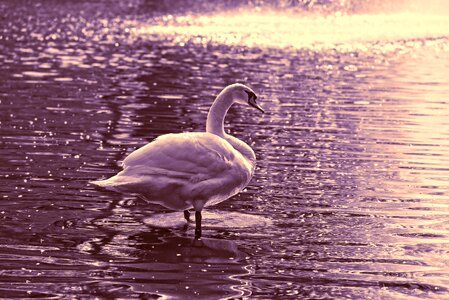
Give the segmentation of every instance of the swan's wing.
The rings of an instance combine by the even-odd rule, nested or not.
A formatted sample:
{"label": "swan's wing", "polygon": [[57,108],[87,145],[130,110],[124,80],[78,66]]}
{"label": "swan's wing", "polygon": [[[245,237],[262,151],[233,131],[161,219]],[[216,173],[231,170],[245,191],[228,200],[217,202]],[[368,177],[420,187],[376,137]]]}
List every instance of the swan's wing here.
{"label": "swan's wing", "polygon": [[[221,172],[224,172],[232,167],[232,163],[234,159],[236,150],[225,140],[213,134],[207,133],[182,133],[180,134],[168,134],[159,137],[152,142],[138,149],[130,154],[123,162],[123,167],[125,171],[129,168],[144,167],[149,169],[153,168],[164,171],[166,173],[182,175],[186,176],[191,175],[194,181],[194,177],[203,177],[207,178]],[[200,182],[201,178],[197,178]]]}
{"label": "swan's wing", "polygon": [[118,191],[135,193],[142,195],[147,199],[171,209],[186,209],[193,206],[193,200],[203,200],[202,206],[207,202],[211,204],[220,202],[235,194],[245,186],[251,176],[249,169],[245,167],[243,156],[227,141],[210,133],[183,133],[163,135],[152,142],[133,152],[123,161],[123,171],[106,180],[93,182],[97,185]]}

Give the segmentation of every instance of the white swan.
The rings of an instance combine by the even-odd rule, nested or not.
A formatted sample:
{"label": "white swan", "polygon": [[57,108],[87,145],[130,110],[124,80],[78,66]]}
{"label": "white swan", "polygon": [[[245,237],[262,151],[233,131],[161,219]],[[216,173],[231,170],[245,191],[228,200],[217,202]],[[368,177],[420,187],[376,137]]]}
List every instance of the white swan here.
{"label": "white swan", "polygon": [[195,236],[198,240],[201,236],[201,212],[203,208],[223,201],[243,190],[253,176],[256,160],[255,155],[250,146],[238,139],[224,132],[224,118],[229,108],[235,103],[248,104],[263,112],[262,108],[256,103],[256,96],[253,90],[242,84],[237,83],[228,86],[217,96],[208,113],[206,125],[206,132],[191,132],[172,134],[167,134],[160,136],[150,143],[132,152],[123,162],[123,170],[109,179],[90,182],[98,186],[124,193],[135,193],[150,202],[159,204],[167,208],[175,210],[184,210],[184,216],[188,222],[191,215],[187,209],[194,208],[196,225]]}

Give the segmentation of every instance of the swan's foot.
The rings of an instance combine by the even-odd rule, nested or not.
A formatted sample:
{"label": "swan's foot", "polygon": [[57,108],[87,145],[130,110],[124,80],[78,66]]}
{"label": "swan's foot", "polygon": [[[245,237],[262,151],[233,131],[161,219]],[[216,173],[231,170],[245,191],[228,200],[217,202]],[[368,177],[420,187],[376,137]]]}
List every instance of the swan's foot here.
{"label": "swan's foot", "polygon": [[195,211],[195,220],[196,224],[195,231],[195,239],[200,239],[201,237],[202,232],[201,229],[201,222],[202,218],[201,211]]}
{"label": "swan's foot", "polygon": [[189,210],[184,210],[184,217],[187,222],[191,222],[190,218],[190,214]]}

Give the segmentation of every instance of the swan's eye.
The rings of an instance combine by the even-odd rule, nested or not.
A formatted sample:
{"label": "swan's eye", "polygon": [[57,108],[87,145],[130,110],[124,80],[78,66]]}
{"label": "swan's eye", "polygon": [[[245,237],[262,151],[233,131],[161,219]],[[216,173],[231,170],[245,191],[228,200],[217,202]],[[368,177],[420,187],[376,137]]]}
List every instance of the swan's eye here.
{"label": "swan's eye", "polygon": [[265,112],[264,111],[256,102],[257,97],[254,93],[254,92],[249,91],[245,90],[245,91],[248,95],[248,104],[253,107],[261,111],[261,112]]}
{"label": "swan's eye", "polygon": [[257,97],[253,92],[245,90],[245,91],[248,95],[248,101],[253,100],[251,99],[256,100],[257,98]]}

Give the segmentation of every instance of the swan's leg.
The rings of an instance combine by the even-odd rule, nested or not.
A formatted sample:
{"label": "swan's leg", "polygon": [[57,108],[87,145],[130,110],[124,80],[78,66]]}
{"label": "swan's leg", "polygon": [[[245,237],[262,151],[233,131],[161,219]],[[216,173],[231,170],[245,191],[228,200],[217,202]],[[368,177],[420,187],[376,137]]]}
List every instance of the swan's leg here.
{"label": "swan's leg", "polygon": [[202,230],[201,229],[201,222],[202,218],[201,211],[195,211],[195,220],[196,224],[195,231],[195,239],[200,239],[201,237]]}
{"label": "swan's leg", "polygon": [[188,223],[189,221],[190,223],[190,214],[189,210],[184,210],[184,217]]}

